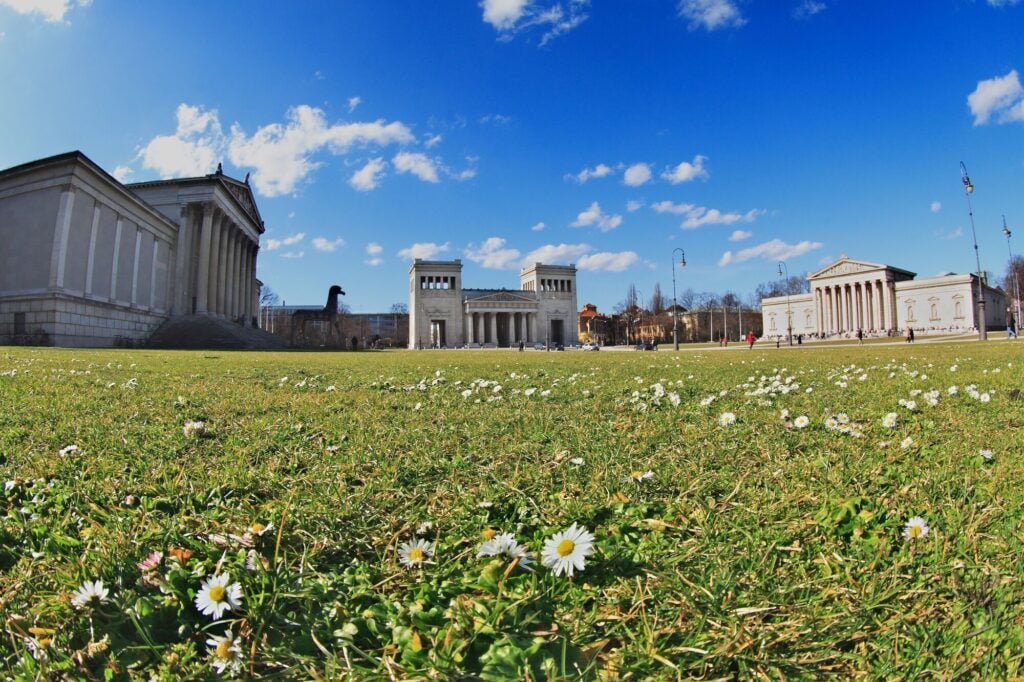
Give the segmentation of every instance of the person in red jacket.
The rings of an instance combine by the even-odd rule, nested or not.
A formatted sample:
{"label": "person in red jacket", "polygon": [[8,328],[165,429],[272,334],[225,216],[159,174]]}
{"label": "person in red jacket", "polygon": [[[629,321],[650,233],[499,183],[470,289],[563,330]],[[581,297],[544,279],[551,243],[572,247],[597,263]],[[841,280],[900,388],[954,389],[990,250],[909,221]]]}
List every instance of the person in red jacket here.
{"label": "person in red jacket", "polygon": [[749,345],[749,348],[752,349],[755,342],[755,336],[752,330],[748,332],[747,337],[747,341]]}

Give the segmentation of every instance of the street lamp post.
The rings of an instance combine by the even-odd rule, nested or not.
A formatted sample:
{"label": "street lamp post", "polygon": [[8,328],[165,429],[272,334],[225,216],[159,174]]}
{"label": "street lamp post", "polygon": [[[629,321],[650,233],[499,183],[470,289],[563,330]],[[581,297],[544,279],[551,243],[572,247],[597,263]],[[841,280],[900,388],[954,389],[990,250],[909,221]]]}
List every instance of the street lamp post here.
{"label": "street lamp post", "polygon": [[985,311],[984,283],[982,277],[973,213],[970,196],[975,191],[967,172],[965,165],[961,160],[960,165],[962,177],[972,230],[973,246],[975,252],[978,281],[978,290],[976,306],[976,313],[978,317],[979,340],[987,341],[987,333]]}
{"label": "street lamp post", "polygon": [[787,301],[787,331],[788,343],[791,347],[793,345],[792,332],[792,319],[790,302],[789,283],[788,267],[784,261],[779,263],[778,272],[780,279],[783,275],[783,270],[785,267],[785,282]]}
{"label": "street lamp post", "polygon": [[1019,284],[1019,280],[1013,257],[1012,248],[1010,244],[1010,238],[1012,233],[1008,228],[1006,224],[1005,216],[1003,216],[1003,233],[1007,239],[1008,249],[1010,261],[1010,266],[1013,272],[1014,282],[1014,295],[1016,303],[1016,310],[1015,325],[1019,326],[1021,318],[1021,305]]}
{"label": "street lamp post", "polygon": [[675,352],[679,350],[678,329],[678,307],[676,295],[675,258],[675,252],[679,251],[680,257],[680,267],[686,267],[685,253],[682,248],[674,248],[672,254],[673,302],[673,344]]}

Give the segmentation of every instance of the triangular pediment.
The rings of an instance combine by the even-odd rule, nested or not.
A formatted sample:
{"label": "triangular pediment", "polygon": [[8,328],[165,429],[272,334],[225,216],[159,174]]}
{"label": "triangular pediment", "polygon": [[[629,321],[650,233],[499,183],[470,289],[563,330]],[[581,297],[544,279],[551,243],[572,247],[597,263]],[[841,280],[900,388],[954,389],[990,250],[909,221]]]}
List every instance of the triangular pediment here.
{"label": "triangular pediment", "polygon": [[506,291],[505,290],[467,299],[471,303],[496,303],[523,302],[536,303],[536,297],[529,294]]}
{"label": "triangular pediment", "polygon": [[822,279],[839,276],[875,271],[893,269],[884,264],[874,263],[846,258],[843,258],[808,276],[808,280]]}
{"label": "triangular pediment", "polygon": [[256,226],[262,230],[263,223],[256,204],[255,199],[250,187],[247,182],[240,182],[226,176],[221,176],[222,183],[238,204],[250,218]]}

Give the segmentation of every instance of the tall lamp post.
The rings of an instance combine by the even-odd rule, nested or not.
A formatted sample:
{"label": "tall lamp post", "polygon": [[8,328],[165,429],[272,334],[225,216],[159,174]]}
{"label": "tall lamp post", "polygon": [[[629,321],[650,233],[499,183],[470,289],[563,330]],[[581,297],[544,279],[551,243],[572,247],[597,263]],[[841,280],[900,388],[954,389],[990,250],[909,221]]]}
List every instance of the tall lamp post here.
{"label": "tall lamp post", "polygon": [[974,192],[974,187],[968,175],[965,165],[961,160],[960,165],[962,177],[972,230],[973,246],[975,252],[978,281],[978,289],[976,311],[978,318],[979,340],[987,341],[987,334],[985,310],[984,284],[982,277],[973,213],[970,196]]}
{"label": "tall lamp post", "polygon": [[1006,224],[1005,216],[1003,216],[1003,233],[1007,239],[1008,249],[1010,260],[1010,265],[1013,272],[1014,282],[1014,295],[1016,302],[1016,310],[1015,325],[1019,326],[1021,319],[1021,305],[1019,283],[1019,279],[1013,258],[1013,254],[1010,242],[1010,238],[1012,233],[1008,228]]}
{"label": "tall lamp post", "polygon": [[676,295],[676,288],[675,265],[676,267],[675,253],[679,251],[680,257],[679,263],[681,267],[686,267],[685,253],[682,248],[674,248],[672,254],[673,302],[673,346],[675,351],[679,351],[678,328],[678,307]]}
{"label": "tall lamp post", "polygon": [[787,329],[788,343],[791,347],[793,345],[792,336],[792,319],[790,301],[788,267],[784,261],[778,263],[778,274],[781,278],[783,275],[783,270],[785,267],[785,278],[787,302]]}

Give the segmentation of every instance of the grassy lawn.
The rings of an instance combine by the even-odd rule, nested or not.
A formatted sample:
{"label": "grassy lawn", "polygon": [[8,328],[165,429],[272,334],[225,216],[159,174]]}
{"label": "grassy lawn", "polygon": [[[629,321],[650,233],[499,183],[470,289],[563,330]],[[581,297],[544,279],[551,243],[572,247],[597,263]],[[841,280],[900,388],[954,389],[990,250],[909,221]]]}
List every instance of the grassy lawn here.
{"label": "grassy lawn", "polygon": [[[1023,344],[941,344],[779,353],[775,348],[738,352],[623,353],[397,352],[371,354],[94,351],[0,348],[0,475],[5,482],[0,530],[0,606],[6,634],[0,660],[9,677],[182,679],[224,676],[537,679],[816,678],[830,675],[898,679],[926,676],[998,679],[1024,674],[1024,613],[1020,558],[1024,553],[1024,471],[1021,442]],[[513,533],[518,545],[493,541],[480,548],[494,533]],[[556,536],[576,524],[592,535]]]}

